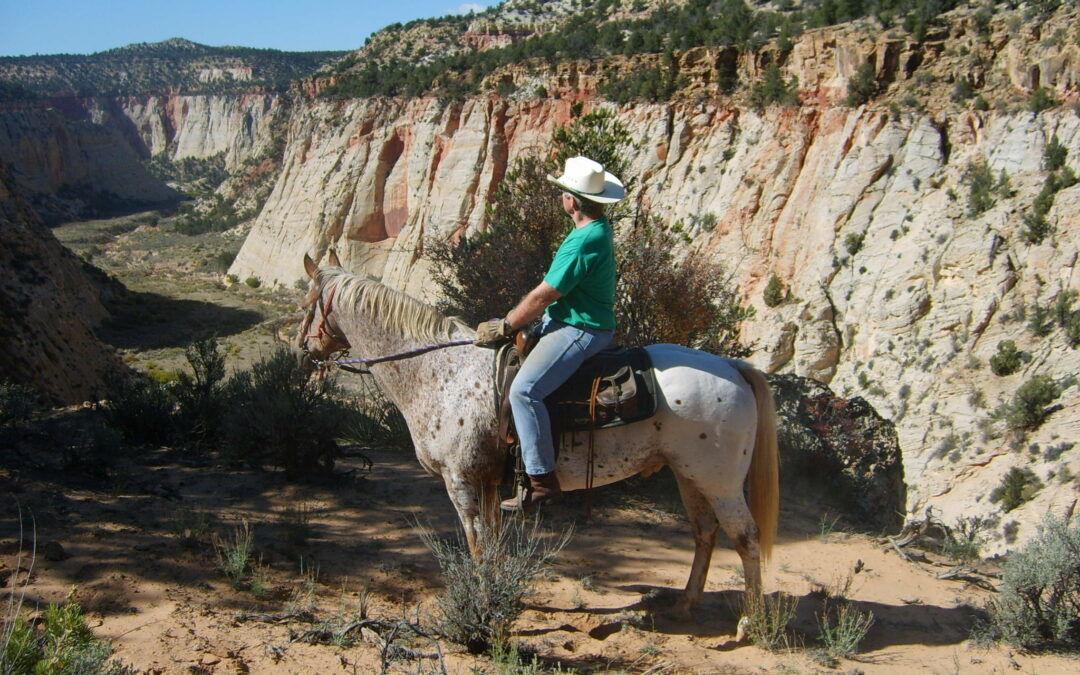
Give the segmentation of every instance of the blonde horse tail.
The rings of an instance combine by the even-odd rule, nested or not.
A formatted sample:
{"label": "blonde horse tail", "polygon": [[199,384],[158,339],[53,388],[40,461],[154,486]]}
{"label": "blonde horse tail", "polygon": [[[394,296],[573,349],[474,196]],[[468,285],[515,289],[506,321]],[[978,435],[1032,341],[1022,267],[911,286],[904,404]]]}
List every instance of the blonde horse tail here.
{"label": "blonde horse tail", "polygon": [[759,531],[759,546],[764,559],[769,560],[777,528],[779,513],[779,465],[776,412],[772,392],[762,372],[747,363],[735,361],[736,367],[745,380],[751,385],[757,404],[757,426],[754,450],[749,471],[749,486],[750,510]]}

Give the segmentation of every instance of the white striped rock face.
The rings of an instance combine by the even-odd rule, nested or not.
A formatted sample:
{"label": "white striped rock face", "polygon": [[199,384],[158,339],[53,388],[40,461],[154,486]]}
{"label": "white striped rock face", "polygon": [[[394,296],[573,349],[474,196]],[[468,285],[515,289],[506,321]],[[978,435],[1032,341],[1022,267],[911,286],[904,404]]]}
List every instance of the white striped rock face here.
{"label": "white striped rock face", "polygon": [[[1077,288],[1077,186],[1060,192],[1050,216],[1057,233],[1041,246],[1024,244],[1021,217],[1046,179],[1041,166],[1044,145],[1055,133],[1080,166],[1080,119],[1070,112],[1010,115],[959,113],[936,123],[928,116],[835,108],[755,113],[710,106],[677,107],[656,105],[618,111],[639,143],[632,162],[639,198],[683,223],[694,241],[686,251],[715,258],[730,269],[758,313],[743,329],[762,349],[754,360],[760,365],[817,378],[841,393],[864,396],[896,423],[904,452],[910,510],[934,504],[946,519],[998,512],[986,496],[1012,465],[1028,465],[1029,453],[1011,451],[1004,438],[984,438],[989,412],[1034,372],[1061,377],[1080,371],[1080,352],[1066,346],[1061,331],[1037,340],[1015,316],[1020,309],[1052,302],[1061,287]],[[444,107],[432,99],[402,103],[355,101],[343,105],[315,102],[294,115],[282,176],[230,271],[289,286],[304,273],[296,265],[303,251],[318,256],[334,244],[350,269],[367,272],[420,298],[433,298],[419,244],[423,237],[442,239],[482,229],[484,205],[498,179],[517,156],[545,147],[553,127],[568,120],[568,104],[553,101],[529,105],[479,100]],[[996,175],[1005,169],[1017,193],[976,218],[966,216],[968,188],[961,177],[970,160],[986,159]],[[1027,441],[1044,447],[1080,436],[1080,396],[1074,386],[1060,400],[1064,407]],[[1045,510],[1066,508],[1076,488],[1053,477],[1032,503],[1007,515],[1029,523]],[[987,361],[1003,339],[1012,339],[1034,357],[1019,373],[1003,379],[990,374]],[[792,300],[774,309],[763,305],[762,290],[773,272],[790,288]],[[1030,464],[1043,479],[1066,463],[1080,474],[1076,451]],[[852,255],[845,243],[850,234],[863,237],[861,248]]]}
{"label": "white striped rock face", "polygon": [[[903,451],[910,512],[932,505],[948,524],[963,516],[997,516],[987,554],[1004,549],[1004,525],[1019,521],[1019,542],[1031,535],[1044,512],[1067,510],[1078,490],[1069,477],[1080,473],[1080,450],[1051,450],[1080,437],[1080,387],[1069,386],[1058,401],[1062,407],[1022,443],[1010,438],[989,414],[1035,373],[1064,378],[1080,371],[1080,351],[1069,347],[1060,328],[1044,339],[1033,337],[1021,316],[1080,285],[1078,270],[1080,185],[1060,192],[1048,217],[1056,233],[1039,246],[1022,241],[1023,218],[1048,176],[1042,168],[1044,147],[1054,135],[1069,149],[1069,164],[1080,169],[1080,120],[1068,107],[1042,113],[960,111],[956,105],[932,114],[879,107],[853,109],[835,105],[856,65],[876,53],[879,75],[898,95],[918,84],[910,71],[915,47],[858,27],[807,32],[786,63],[787,74],[798,76],[807,106],[756,113],[704,96],[701,102],[615,108],[637,144],[630,157],[637,198],[682,227],[692,240],[684,252],[723,262],[758,313],[742,329],[761,348],[753,360],[761,367],[814,377],[842,394],[863,396],[896,424]],[[531,102],[481,98],[446,105],[432,99],[396,100],[300,101],[291,115],[282,173],[230,272],[288,286],[304,276],[299,264],[304,251],[318,259],[334,245],[347,266],[426,300],[434,299],[420,243],[475,233],[484,227],[484,206],[506,170],[521,155],[547,151],[554,128],[570,120],[572,95],[596,89],[595,70],[560,67],[546,87],[563,97]],[[986,41],[966,28],[954,49],[921,55],[963,73],[960,45],[991,59],[975,76],[997,93],[1051,86],[1059,96],[1074,96],[1080,50],[1053,46],[1032,33],[1009,34],[1005,17],[996,18]],[[986,160],[996,176],[1005,170],[1015,192],[979,216],[968,216],[965,171],[972,160]],[[1013,466],[1030,467],[1046,485],[1029,503],[1007,514],[987,496]],[[1006,338],[1032,356],[1017,374],[1002,378],[989,372],[988,359]],[[774,308],[765,307],[761,293],[774,272],[790,291],[790,301]],[[687,69],[714,62],[716,55],[696,50],[682,57]],[[763,67],[760,57],[746,57],[737,64],[745,80]],[[932,84],[945,102],[951,87],[943,77]],[[1075,24],[1075,14],[1059,13],[1050,23]]]}

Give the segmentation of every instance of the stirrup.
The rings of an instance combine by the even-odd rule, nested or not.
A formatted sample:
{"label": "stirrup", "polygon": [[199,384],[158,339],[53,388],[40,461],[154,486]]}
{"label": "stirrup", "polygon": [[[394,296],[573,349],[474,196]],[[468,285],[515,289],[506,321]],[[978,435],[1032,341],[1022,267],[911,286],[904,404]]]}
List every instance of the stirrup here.
{"label": "stirrup", "polygon": [[521,504],[525,500],[526,488],[519,484],[515,495],[509,499],[500,501],[500,510],[514,513],[523,511],[527,508]]}

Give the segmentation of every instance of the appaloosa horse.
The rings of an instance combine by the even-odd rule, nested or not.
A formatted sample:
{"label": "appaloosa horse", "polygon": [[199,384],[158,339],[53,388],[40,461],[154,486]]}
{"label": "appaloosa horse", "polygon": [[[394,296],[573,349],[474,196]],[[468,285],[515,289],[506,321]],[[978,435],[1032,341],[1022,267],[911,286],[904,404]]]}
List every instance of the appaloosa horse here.
{"label": "appaloosa horse", "polygon": [[[761,593],[760,557],[770,553],[778,518],[778,466],[775,411],[771,393],[762,373],[748,364],[680,346],[664,344],[647,347],[656,372],[658,412],[647,421],[596,432],[593,485],[602,485],[668,466],[673,470],[693,531],[695,554],[686,590],[675,608],[685,614],[701,598],[719,526],[724,528],[742,560],[748,596]],[[428,472],[442,478],[474,554],[483,536],[498,527],[499,487],[506,458],[499,450],[492,350],[468,345],[432,351],[413,358],[371,365],[370,370],[380,388],[400,410],[406,419],[419,461]],[[316,361],[345,348],[364,358],[401,353],[437,342],[472,339],[474,330],[410,297],[374,281],[348,274],[331,252],[328,267],[320,268],[305,254],[305,269],[315,282],[305,301],[308,313],[300,328],[299,343]],[[558,480],[565,491],[586,486],[586,443],[563,448],[557,463]],[[742,488],[749,477],[749,509]]]}

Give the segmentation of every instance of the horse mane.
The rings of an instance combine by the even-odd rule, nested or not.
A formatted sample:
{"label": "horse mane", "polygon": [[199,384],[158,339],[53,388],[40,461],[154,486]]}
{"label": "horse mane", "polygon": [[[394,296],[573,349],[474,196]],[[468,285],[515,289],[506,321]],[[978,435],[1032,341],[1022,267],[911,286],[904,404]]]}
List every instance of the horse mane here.
{"label": "horse mane", "polygon": [[388,287],[377,281],[356,276],[340,268],[321,268],[318,272],[317,280],[321,288],[332,281],[336,282],[337,290],[335,301],[338,305],[379,319],[386,328],[407,338],[432,341],[450,340],[455,329],[467,328],[459,319],[445,316],[429,305],[402,292]]}

